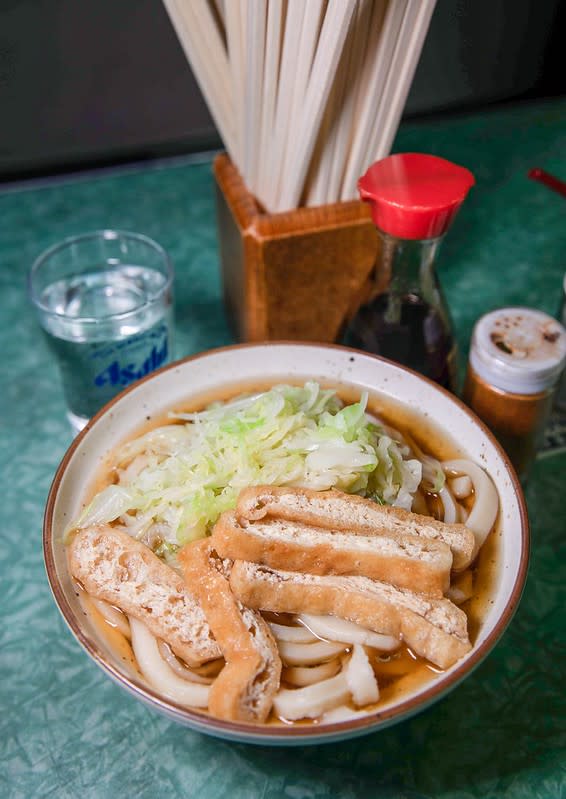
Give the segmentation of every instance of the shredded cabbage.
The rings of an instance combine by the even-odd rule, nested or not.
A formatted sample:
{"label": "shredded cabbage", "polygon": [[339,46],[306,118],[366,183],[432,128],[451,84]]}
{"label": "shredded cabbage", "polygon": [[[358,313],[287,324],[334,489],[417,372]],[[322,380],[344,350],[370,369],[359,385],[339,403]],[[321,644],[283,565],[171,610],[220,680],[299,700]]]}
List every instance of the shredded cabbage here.
{"label": "shredded cabbage", "polygon": [[125,445],[116,456],[115,465],[119,482],[100,491],[71,529],[75,529],[95,523],[116,522],[132,535],[148,544],[163,557],[171,556],[178,546],[206,535],[222,512],[235,506],[239,491],[245,486],[267,484],[295,486],[320,490],[334,488],[372,498],[377,502],[411,509],[413,495],[421,480],[421,462],[408,458],[409,449],[396,441],[366,414],[367,393],[356,403],[344,406],[334,391],[323,389],[317,382],[309,382],[303,387],[281,385],[263,393],[240,397],[228,403],[215,403],[202,412],[173,415],[178,423],[154,430]]}
{"label": "shredded cabbage", "polygon": [[427,490],[433,493],[440,493],[444,487],[446,482],[446,477],[441,464],[437,459],[421,453],[423,487]]}

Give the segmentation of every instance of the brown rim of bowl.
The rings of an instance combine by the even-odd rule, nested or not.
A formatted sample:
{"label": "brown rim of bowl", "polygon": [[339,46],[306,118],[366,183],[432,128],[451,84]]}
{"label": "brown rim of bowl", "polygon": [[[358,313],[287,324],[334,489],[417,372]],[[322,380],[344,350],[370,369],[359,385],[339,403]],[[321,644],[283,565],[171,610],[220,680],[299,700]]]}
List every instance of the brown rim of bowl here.
{"label": "brown rim of bowl", "polygon": [[[43,548],[48,580],[57,605],[72,633],[95,662],[117,682],[124,684],[129,693],[140,694],[144,701],[159,707],[171,715],[181,717],[204,731],[218,735],[255,737],[258,744],[263,734],[268,744],[275,739],[332,738],[342,733],[370,731],[378,722],[380,727],[403,719],[430,705],[462,680],[465,675],[476,668],[500,639],[511,620],[519,603],[526,579],[529,559],[530,533],[526,505],[519,479],[506,453],[483,422],[455,395],[412,369],[376,355],[340,345],[281,340],[238,344],[215,348],[178,360],[151,373],[124,390],[105,405],[88,423],[72,442],[58,467],[48,494],[43,525]],[[414,375],[445,395],[470,417],[497,451],[507,469],[519,507],[521,523],[521,556],[517,576],[507,606],[489,635],[456,669],[412,698],[361,718],[321,726],[316,724],[292,727],[224,721],[164,699],[159,693],[141,683],[124,675],[108,662],[99,648],[82,631],[73,610],[56,578],[55,564],[51,548],[53,515],[56,496],[64,473],[71,458],[82,439],[98,420],[122,397],[163,372],[172,370],[188,362],[222,352],[258,348],[267,346],[279,347],[286,346],[318,348],[351,352],[354,356],[377,360]]]}

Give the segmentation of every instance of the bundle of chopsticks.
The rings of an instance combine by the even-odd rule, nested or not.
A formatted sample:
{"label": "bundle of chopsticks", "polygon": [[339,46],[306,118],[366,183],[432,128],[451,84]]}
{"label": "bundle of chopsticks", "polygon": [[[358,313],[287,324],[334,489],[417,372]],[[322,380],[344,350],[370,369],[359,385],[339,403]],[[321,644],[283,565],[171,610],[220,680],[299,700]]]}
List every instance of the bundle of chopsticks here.
{"label": "bundle of chopsticks", "polygon": [[321,205],[355,198],[357,179],[371,163],[389,153],[406,100],[436,0],[163,0],[225,147],[249,189],[268,212],[286,211],[305,205]]}

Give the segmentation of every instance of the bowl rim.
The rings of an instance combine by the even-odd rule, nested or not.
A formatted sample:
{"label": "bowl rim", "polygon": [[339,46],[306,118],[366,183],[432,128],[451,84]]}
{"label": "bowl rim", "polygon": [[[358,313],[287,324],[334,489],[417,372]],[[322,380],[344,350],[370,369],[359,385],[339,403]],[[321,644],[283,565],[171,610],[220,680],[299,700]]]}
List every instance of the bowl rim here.
{"label": "bowl rim", "polygon": [[[444,696],[478,666],[490,652],[506,630],[516,611],[526,582],[530,551],[530,528],[525,498],[518,476],[505,451],[481,419],[458,397],[421,374],[403,365],[377,355],[341,345],[301,341],[277,340],[234,344],[209,349],[177,360],[147,375],[126,388],[101,408],[71,442],[56,471],[49,490],[43,520],[43,552],[48,581],[57,606],[71,632],[95,663],[117,683],[131,694],[178,721],[210,735],[254,743],[274,744],[278,742],[317,743],[374,732],[416,714]],[[516,576],[508,602],[493,628],[482,642],[454,670],[426,686],[423,691],[405,700],[361,717],[322,725],[317,724],[292,726],[226,721],[186,707],[166,698],[149,686],[120,672],[106,657],[95,641],[84,633],[57,577],[54,556],[51,548],[53,516],[59,488],[70,461],[79,445],[88,432],[122,397],[162,374],[196,360],[227,352],[260,348],[289,346],[342,351],[378,361],[414,375],[445,395],[476,423],[500,456],[510,479],[510,486],[518,504],[521,532],[521,555]]]}

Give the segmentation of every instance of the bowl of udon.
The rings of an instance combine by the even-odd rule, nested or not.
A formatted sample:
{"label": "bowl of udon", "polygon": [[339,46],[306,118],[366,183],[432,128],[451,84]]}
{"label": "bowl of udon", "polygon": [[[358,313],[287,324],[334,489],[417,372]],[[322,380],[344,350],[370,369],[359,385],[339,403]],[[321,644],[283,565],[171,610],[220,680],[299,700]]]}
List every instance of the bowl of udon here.
{"label": "bowl of udon", "polygon": [[339,346],[278,342],[220,348],[175,363],[132,385],[99,412],[71,444],[56,473],[47,502],[44,521],[44,553],[49,582],[58,608],[81,648],[122,689],[151,708],[196,731],[240,742],[286,745],[332,742],[370,733],[407,718],[434,703],[461,683],[496,645],[517,607],[526,577],[529,542],[527,513],[519,482],[503,450],[475,415],[456,397],[417,374],[392,362]]}

